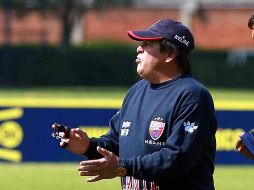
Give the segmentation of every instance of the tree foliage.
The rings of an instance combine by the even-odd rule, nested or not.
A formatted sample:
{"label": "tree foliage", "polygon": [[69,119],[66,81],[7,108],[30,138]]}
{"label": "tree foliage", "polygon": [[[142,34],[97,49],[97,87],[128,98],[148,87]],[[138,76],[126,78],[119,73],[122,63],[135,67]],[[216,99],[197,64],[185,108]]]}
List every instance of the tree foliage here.
{"label": "tree foliage", "polygon": [[59,18],[61,22],[62,31],[61,46],[70,46],[71,34],[74,29],[75,22],[79,22],[79,24],[82,24],[82,18],[86,9],[89,7],[98,8],[102,8],[108,6],[128,6],[132,4],[132,0],[0,0],[0,6],[5,10],[14,10],[18,12],[20,16],[25,15],[27,12],[35,10],[41,12],[44,16],[49,12],[55,14]]}
{"label": "tree foliage", "polygon": [[40,12],[45,15],[49,12],[50,12],[56,15],[61,21],[62,32],[62,36],[61,45],[64,46],[69,46],[70,44],[70,39],[71,33],[75,19],[79,19],[83,14],[87,5],[84,0],[0,0],[0,7],[1,7],[5,10],[15,10],[18,14],[20,16],[24,15],[30,11],[34,11],[35,10]]}

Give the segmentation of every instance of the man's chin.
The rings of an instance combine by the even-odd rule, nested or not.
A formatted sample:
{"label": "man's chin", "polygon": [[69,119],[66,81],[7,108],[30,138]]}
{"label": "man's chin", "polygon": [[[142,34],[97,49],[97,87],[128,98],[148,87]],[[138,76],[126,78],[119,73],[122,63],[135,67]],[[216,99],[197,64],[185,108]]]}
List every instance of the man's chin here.
{"label": "man's chin", "polygon": [[142,78],[144,78],[142,72],[137,71],[137,74]]}

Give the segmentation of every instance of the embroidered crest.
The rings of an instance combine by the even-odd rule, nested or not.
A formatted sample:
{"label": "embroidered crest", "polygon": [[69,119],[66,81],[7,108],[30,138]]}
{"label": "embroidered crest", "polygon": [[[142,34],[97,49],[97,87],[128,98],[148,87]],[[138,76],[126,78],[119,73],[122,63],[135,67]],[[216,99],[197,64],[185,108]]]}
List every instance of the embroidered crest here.
{"label": "embroidered crest", "polygon": [[131,125],[131,122],[129,121],[124,121],[121,128],[121,134],[119,135],[123,136],[127,136],[129,132],[129,129]]}
{"label": "embroidered crest", "polygon": [[185,131],[191,133],[195,132],[193,131],[195,130],[199,127],[197,126],[195,126],[195,122],[192,123],[188,121],[189,122],[184,122]]}
{"label": "embroidered crest", "polygon": [[153,140],[158,140],[161,136],[163,132],[165,127],[165,123],[163,122],[163,118],[158,117],[151,121],[150,125],[149,130],[150,135]]}

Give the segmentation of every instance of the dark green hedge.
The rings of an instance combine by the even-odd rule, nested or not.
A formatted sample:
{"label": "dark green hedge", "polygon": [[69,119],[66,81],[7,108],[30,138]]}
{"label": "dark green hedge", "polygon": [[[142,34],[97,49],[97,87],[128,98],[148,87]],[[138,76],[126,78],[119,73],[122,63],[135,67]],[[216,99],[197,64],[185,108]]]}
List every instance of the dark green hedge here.
{"label": "dark green hedge", "polygon": [[137,77],[135,73],[135,66],[133,62],[135,58],[135,51],[131,52],[128,47],[112,46],[101,48],[92,47],[74,48],[37,47],[15,47],[1,48],[0,52],[1,68],[0,83],[11,85],[23,86],[40,85],[51,85],[53,86],[64,85],[128,85],[134,82]]}
{"label": "dark green hedge", "polygon": [[[88,45],[81,47],[59,48],[60,47],[28,46],[0,47],[0,84],[3,86],[62,86],[75,85],[79,86],[84,85],[119,85],[124,86],[133,84],[138,78],[136,71],[136,66],[134,62],[136,55],[136,46],[113,44],[97,44],[95,45]],[[227,52],[206,51],[197,50],[190,56],[193,69],[193,75],[207,86],[222,87],[238,87],[249,88],[254,87],[254,60],[249,59],[246,64],[238,64],[232,65],[227,63]]]}
{"label": "dark green hedge", "polygon": [[232,63],[228,61],[228,51],[198,51],[194,51],[191,56],[192,66],[193,75],[202,82],[206,85],[215,87],[246,88],[254,88],[254,55],[248,56],[245,63],[244,63],[235,59]]}

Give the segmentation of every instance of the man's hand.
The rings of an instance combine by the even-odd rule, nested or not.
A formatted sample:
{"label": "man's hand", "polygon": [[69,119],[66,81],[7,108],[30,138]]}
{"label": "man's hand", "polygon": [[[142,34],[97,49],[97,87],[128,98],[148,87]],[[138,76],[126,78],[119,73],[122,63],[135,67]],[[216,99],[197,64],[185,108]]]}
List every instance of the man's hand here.
{"label": "man's hand", "polygon": [[245,156],[250,159],[254,159],[254,157],[248,150],[242,141],[240,137],[245,133],[241,133],[239,136],[239,138],[237,140],[236,145],[236,149]]}
{"label": "man's hand", "polygon": [[110,179],[116,177],[116,169],[119,162],[119,158],[111,152],[106,150],[106,149],[99,147],[97,147],[97,151],[102,155],[105,157],[100,159],[95,160],[81,161],[80,164],[77,169],[78,169],[80,176],[95,176],[86,179],[87,182],[93,182],[98,181],[102,179]]}
{"label": "man's hand", "polygon": [[[77,154],[84,154],[88,149],[90,144],[90,140],[87,135],[86,132],[83,131],[79,128],[72,128],[74,129],[70,129],[69,134],[66,134],[66,132],[59,132],[59,137],[61,138],[60,145],[61,147],[65,148],[71,152]],[[51,128],[55,129],[57,128],[57,124],[53,124]]]}

